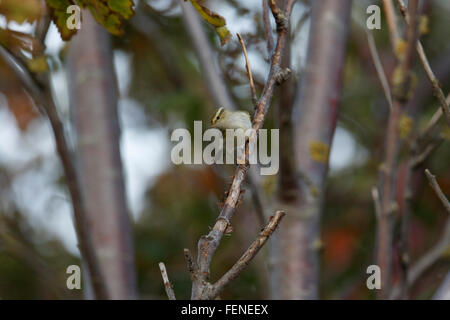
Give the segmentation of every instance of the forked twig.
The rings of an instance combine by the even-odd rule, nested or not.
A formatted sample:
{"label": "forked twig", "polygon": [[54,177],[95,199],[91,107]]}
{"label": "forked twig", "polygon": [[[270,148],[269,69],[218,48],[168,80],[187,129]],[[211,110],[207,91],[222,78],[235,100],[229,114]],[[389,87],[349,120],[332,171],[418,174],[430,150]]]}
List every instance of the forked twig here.
{"label": "forked twig", "polygon": [[273,217],[272,217],[267,225],[260,233],[257,238],[249,247],[246,251],[236,263],[211,287],[209,295],[211,299],[219,295],[222,290],[234,279],[238,277],[240,274],[248,265],[264,245],[269,238],[277,228],[283,217],[286,215],[284,211],[277,211]]}
{"label": "forked twig", "polygon": [[197,265],[196,275],[193,282],[191,297],[193,299],[210,299],[214,297],[210,294],[213,286],[208,282],[211,262],[214,254],[218,247],[223,236],[228,228],[241,195],[241,186],[246,176],[249,166],[249,150],[252,150],[252,144],[256,143],[256,134],[263,125],[266,113],[269,107],[273,94],[276,85],[280,84],[280,74],[284,72],[280,68],[281,63],[282,53],[286,43],[286,39],[288,32],[288,22],[295,0],[287,0],[284,12],[275,7],[271,6],[272,12],[277,24],[277,31],[278,35],[276,45],[271,60],[269,74],[260,98],[257,100],[255,113],[252,126],[252,133],[246,143],[246,160],[244,164],[239,164],[237,167],[222,209],[214,225],[208,234],[201,237],[198,242]]}

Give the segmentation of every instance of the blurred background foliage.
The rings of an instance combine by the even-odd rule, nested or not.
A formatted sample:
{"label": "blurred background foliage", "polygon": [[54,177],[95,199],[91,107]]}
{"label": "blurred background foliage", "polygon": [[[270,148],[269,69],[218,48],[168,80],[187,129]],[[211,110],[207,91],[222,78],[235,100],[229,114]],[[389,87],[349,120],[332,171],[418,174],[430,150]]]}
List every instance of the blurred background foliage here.
{"label": "blurred background foliage", "polygon": [[[364,30],[356,21],[365,17],[365,2],[355,1],[345,71],[345,81],[338,126],[352,139],[342,142],[355,144],[354,158],[338,168],[331,166],[322,221],[321,298],[373,299],[372,293],[366,288],[366,267],[373,263],[376,220],[370,190],[376,183],[383,154],[384,137],[388,108],[371,59]],[[137,14],[125,27],[123,37],[113,37],[115,50],[129,55],[129,90],[122,97],[135,101],[143,113],[145,126],[167,128],[167,143],[172,129],[184,126],[192,132],[194,119],[208,123],[216,108],[204,82],[193,47],[185,28],[177,1],[141,1],[136,9]],[[134,231],[136,264],[140,297],[144,299],[166,299],[157,262],[164,261],[178,298],[189,298],[190,282],[183,255],[183,248],[196,249],[197,240],[215,221],[233,167],[173,165],[169,164],[146,186],[144,207],[135,216]],[[26,167],[14,170],[0,162],[0,299],[82,299],[82,291],[65,289],[66,267],[71,264],[80,264],[79,257],[65,247],[58,237],[48,235],[46,231],[31,224],[29,215],[21,211],[19,201],[12,191],[15,177],[24,171],[38,168],[44,160],[38,157]],[[414,174],[411,182],[413,191],[410,243],[413,262],[426,252],[439,237],[447,215],[425,180],[422,166]],[[450,54],[448,19],[450,8],[447,1],[424,1],[424,12],[429,18],[429,32],[422,39],[433,68],[442,82],[445,93],[450,89]],[[261,16],[260,2],[227,1],[226,5],[210,0],[209,4],[226,18],[232,15],[241,23],[252,24],[251,32],[243,32],[253,62],[257,90],[261,91],[267,68],[264,64],[267,59]],[[223,241],[212,263],[212,279],[217,279],[236,261],[261,229],[248,191],[233,221],[234,233]],[[40,0],[28,0],[19,6],[17,1],[0,1],[0,42],[29,58],[34,46],[32,34],[14,30],[17,25],[33,23],[41,13]],[[246,110],[251,110],[247,81],[239,44],[235,39],[222,48],[213,28],[204,26],[227,84],[237,105]],[[14,117],[16,125],[24,135],[36,119],[43,119],[8,66],[0,58],[0,108],[7,108]],[[265,249],[249,267],[221,296],[225,299],[258,299],[267,297]],[[418,132],[438,107],[420,66],[416,64],[419,85],[409,106],[415,114],[412,130]],[[450,194],[449,145],[447,139],[425,164],[437,176],[444,193]],[[428,298],[448,270],[450,259],[449,253],[413,290],[413,298]],[[392,74],[395,63],[384,21],[382,30],[373,32],[388,78]],[[47,56],[52,73],[64,68],[65,46],[60,51]],[[295,82],[300,80],[305,61],[293,61]],[[307,40],[293,33],[292,47],[305,47]],[[274,127],[276,112],[271,110],[264,127]],[[341,142],[333,144],[332,157],[344,148]],[[49,182],[61,186],[62,178]],[[228,23],[232,32],[241,28]],[[8,146],[0,145],[0,156]],[[273,177],[267,179],[267,185],[273,184]],[[279,97],[275,94],[274,107]]]}

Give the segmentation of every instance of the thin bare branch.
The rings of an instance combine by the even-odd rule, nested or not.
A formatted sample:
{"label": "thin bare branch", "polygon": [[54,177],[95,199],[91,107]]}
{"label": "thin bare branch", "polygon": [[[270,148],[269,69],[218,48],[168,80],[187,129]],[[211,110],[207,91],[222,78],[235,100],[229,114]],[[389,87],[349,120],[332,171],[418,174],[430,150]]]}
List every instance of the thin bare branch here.
{"label": "thin bare branch", "polygon": [[176,300],[176,299],[172,284],[170,283],[165,265],[163,262],[160,262],[159,265],[160,270],[163,281],[165,287],[166,293],[170,301],[171,300]]}
{"label": "thin bare branch", "polygon": [[372,33],[368,30],[366,29],[368,43],[373,62],[377,72],[378,77],[382,86],[386,99],[388,102],[391,112],[393,108],[393,106],[392,95],[390,89],[389,83],[388,81],[381,62]]}
{"label": "thin bare branch", "polygon": [[273,51],[274,45],[274,43],[270,21],[269,12],[270,12],[267,0],[262,0],[263,8],[263,17],[265,32],[267,44],[267,48],[269,56],[271,56]]}
{"label": "thin bare branch", "polygon": [[[431,67],[420,40],[417,40],[416,48],[419,58],[427,76],[431,83],[435,94],[439,101],[441,109],[445,115],[447,123],[450,127],[450,109],[443,92],[439,81],[436,77]],[[408,12],[407,8],[402,0],[396,0],[400,8],[401,13],[405,20],[408,25],[411,23],[411,18]]]}
{"label": "thin bare branch", "polygon": [[410,164],[411,169],[414,169],[425,162],[433,152],[434,151],[438,148],[443,141],[443,138],[437,138],[433,140],[426,144],[425,148],[419,153],[410,159]]}
{"label": "thin bare branch", "polygon": [[257,99],[254,82],[252,74],[245,44],[240,34],[238,33],[237,32],[237,36],[239,40],[242,47],[243,53],[245,58],[246,68],[247,73],[249,81],[252,102],[255,108],[256,108],[257,104]]}
{"label": "thin bare branch", "polygon": [[[425,127],[425,128],[420,135],[419,139],[421,139],[424,137],[428,136],[434,129],[438,124],[443,114],[443,110],[442,108],[438,108],[433,115]],[[448,94],[446,99],[446,103],[449,104],[450,104],[450,94]]]}
{"label": "thin bare branch", "polygon": [[88,266],[96,299],[104,299],[108,298],[103,276],[101,273],[97,256],[92,243],[92,238],[88,228],[88,222],[85,207],[82,196],[80,184],[72,158],[71,150],[67,141],[63,124],[58,114],[56,106],[51,93],[50,82],[48,78],[44,76],[43,82],[37,80],[31,72],[11,53],[0,44],[0,55],[11,68],[22,82],[25,89],[29,94],[38,108],[47,115],[52,128],[56,144],[57,151],[60,157],[66,180],[67,185],[72,201],[74,216],[75,226],[77,233],[80,251]]}
{"label": "thin bare branch", "polygon": [[450,214],[450,203],[445,195],[442,191],[434,175],[432,175],[430,171],[426,168],[425,173],[426,175],[430,185],[442,203],[449,214]]}
{"label": "thin bare branch", "polygon": [[442,236],[438,243],[414,264],[411,268],[408,277],[408,281],[411,285],[415,283],[424,273],[427,270],[435,263],[442,258],[444,254],[448,249],[450,245],[450,219],[448,219],[445,229]]}
{"label": "thin bare branch", "polygon": [[394,50],[395,50],[397,43],[399,39],[399,34],[397,24],[397,18],[395,12],[395,8],[394,8],[392,0],[383,0],[383,5],[389,30],[391,45]]}
{"label": "thin bare branch", "polygon": [[42,2],[40,3],[42,12],[41,18],[37,21],[35,31],[35,39],[36,37],[38,43],[40,44],[42,52],[44,51],[44,44],[45,40],[51,21],[51,20],[46,3]]}
{"label": "thin bare branch", "polygon": [[[15,57],[13,53],[0,44],[0,55],[9,67],[14,71],[16,75],[21,81],[27,91],[33,98],[35,97],[40,100],[41,93],[41,89],[37,81],[31,73],[22,62],[20,58]],[[42,107],[41,104],[35,104],[40,108]],[[42,109],[39,110],[43,111]]]}
{"label": "thin bare branch", "polygon": [[257,238],[249,247],[246,251],[236,263],[211,287],[209,295],[210,295],[210,299],[214,298],[219,295],[222,290],[233,280],[239,276],[240,274],[249,264],[277,228],[282,219],[286,214],[284,211],[277,211],[273,217],[272,217],[267,225],[260,233]]}

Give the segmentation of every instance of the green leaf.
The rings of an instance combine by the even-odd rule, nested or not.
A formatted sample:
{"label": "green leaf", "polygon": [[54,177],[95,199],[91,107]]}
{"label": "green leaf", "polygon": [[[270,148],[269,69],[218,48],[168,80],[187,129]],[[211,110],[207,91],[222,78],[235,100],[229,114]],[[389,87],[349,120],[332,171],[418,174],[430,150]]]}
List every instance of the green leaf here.
{"label": "green leaf", "polygon": [[66,41],[70,40],[73,35],[77,32],[77,29],[69,29],[67,26],[67,21],[71,14],[66,12],[68,7],[75,4],[73,0],[46,0],[47,5],[49,9],[50,16],[57,27],[62,39]]}
{"label": "green leaf", "polygon": [[84,8],[88,8],[95,20],[109,32],[115,35],[122,35],[124,22],[132,17],[134,13],[133,7],[135,3],[131,0],[46,0],[47,4],[50,9],[50,13],[54,22],[57,26],[63,40],[69,40],[76,33],[76,29],[71,30],[67,28],[66,22],[70,15],[66,13],[67,7],[74,4],[79,5]]}
{"label": "green leaf", "polygon": [[133,8],[134,4],[132,0],[81,0],[79,2],[86,6],[90,11],[97,22],[103,26],[106,30],[115,35],[122,35],[124,22],[129,19],[133,16],[134,12]]}
{"label": "green leaf", "polygon": [[133,1],[131,0],[108,0],[108,5],[111,9],[112,10],[118,13],[125,19],[129,19],[133,16],[134,12],[132,8],[133,6]]}
{"label": "green leaf", "polygon": [[199,3],[201,0],[189,0],[193,6],[198,12],[204,20],[214,27],[221,40],[221,45],[225,44],[230,40],[231,36],[230,32],[226,26],[226,22],[225,18],[207,8]]}

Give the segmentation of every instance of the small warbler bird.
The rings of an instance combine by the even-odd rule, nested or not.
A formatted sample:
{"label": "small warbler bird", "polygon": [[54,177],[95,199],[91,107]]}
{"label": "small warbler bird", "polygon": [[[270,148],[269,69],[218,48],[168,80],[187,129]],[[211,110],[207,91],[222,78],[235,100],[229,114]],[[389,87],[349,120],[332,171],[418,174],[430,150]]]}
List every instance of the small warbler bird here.
{"label": "small warbler bird", "polygon": [[216,128],[223,130],[230,129],[242,129],[245,131],[248,129],[252,128],[252,124],[250,116],[248,112],[244,111],[230,111],[225,109],[222,107],[217,110],[217,111],[211,121],[212,124],[211,127]]}

